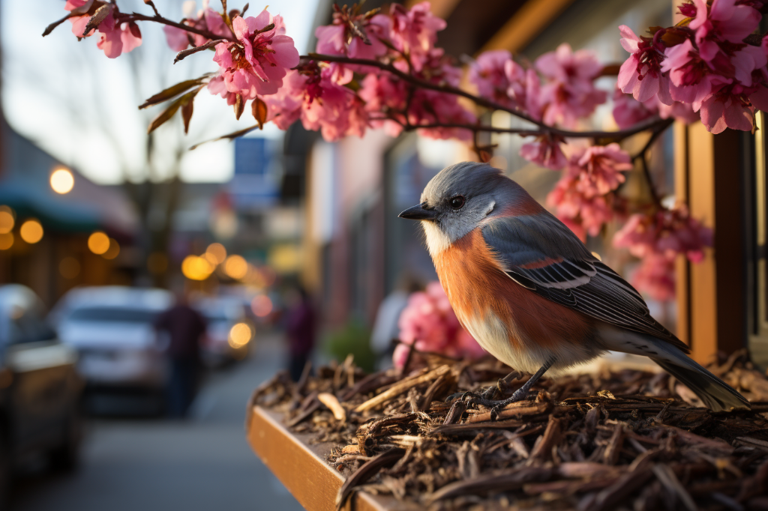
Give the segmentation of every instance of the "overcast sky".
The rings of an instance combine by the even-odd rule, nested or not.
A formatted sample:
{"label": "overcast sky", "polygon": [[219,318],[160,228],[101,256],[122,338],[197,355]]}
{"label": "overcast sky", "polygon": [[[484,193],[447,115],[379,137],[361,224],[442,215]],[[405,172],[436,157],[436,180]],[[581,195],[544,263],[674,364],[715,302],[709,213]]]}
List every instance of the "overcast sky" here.
{"label": "overcast sky", "polygon": [[[159,107],[143,116],[135,109],[140,100],[170,84],[217,69],[210,52],[192,56],[173,66],[173,53],[167,46],[160,25],[142,23],[143,45],[135,51],[142,70],[137,92],[131,79],[130,63],[125,55],[113,60],[107,58],[96,46],[96,36],[80,42],[72,35],[70,22],[66,22],[44,39],[40,36],[48,24],[66,14],[63,0],[37,0],[33,9],[28,2],[2,2],[3,88],[3,110],[10,125],[65,163],[75,167],[92,180],[101,183],[119,183],[126,172],[136,180],[144,178],[146,167],[142,158],[147,120],[160,112]],[[224,101],[203,91],[198,97],[189,136],[181,139],[179,123],[158,129],[157,145],[167,151],[159,157],[158,178],[170,169],[172,148],[187,146],[254,124],[247,111],[238,123]],[[184,156],[181,167],[182,178],[188,181],[226,181],[233,173],[233,144],[223,141],[205,145]],[[301,53],[305,52],[317,0],[268,0],[269,12],[284,16],[288,32]],[[163,14],[173,19],[181,18],[181,1],[156,1]],[[141,1],[122,0],[117,2],[122,11],[152,12]],[[263,135],[276,138],[281,133],[270,125]],[[250,1],[250,15],[265,7]],[[229,8],[242,7],[243,2],[229,1]],[[211,0],[211,7],[220,8],[217,0]]]}

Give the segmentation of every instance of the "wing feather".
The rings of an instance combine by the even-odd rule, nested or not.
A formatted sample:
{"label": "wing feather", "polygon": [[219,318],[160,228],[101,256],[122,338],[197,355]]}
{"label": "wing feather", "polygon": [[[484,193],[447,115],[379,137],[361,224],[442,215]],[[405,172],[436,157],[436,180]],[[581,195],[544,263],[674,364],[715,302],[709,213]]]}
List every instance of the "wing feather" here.
{"label": "wing feather", "polygon": [[552,301],[614,326],[660,338],[689,353],[689,348],[651,316],[646,303],[638,292],[618,274],[594,257],[571,231],[553,216],[547,213],[533,216],[498,217],[485,225],[482,231],[484,239],[502,265],[505,272],[515,282]]}

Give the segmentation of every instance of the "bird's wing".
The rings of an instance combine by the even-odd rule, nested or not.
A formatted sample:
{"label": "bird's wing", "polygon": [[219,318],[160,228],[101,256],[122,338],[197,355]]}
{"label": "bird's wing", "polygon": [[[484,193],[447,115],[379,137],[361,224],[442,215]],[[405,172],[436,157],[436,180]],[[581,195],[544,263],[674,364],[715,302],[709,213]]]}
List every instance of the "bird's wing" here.
{"label": "bird's wing", "polygon": [[691,350],[673,334],[651,317],[647,306],[640,294],[620,276],[593,256],[582,243],[564,224],[548,213],[527,216],[497,217],[483,226],[482,233],[485,241],[509,277],[520,285],[552,301],[614,326],[656,337],[668,342],[687,353]]}

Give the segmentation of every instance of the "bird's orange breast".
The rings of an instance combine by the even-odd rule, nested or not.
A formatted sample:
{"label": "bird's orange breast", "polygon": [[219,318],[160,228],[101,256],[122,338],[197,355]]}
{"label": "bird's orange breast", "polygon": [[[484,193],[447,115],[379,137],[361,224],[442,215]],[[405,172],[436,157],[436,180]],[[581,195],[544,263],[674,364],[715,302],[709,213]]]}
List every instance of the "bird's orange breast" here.
{"label": "bird's orange breast", "polygon": [[[460,321],[488,351],[509,364],[515,364],[493,351],[510,350],[513,358],[517,352],[521,357],[533,351],[550,352],[556,354],[560,352],[580,352],[590,337],[593,321],[577,312],[546,299],[516,283],[503,272],[493,252],[487,245],[479,228],[475,230],[432,257],[440,280]],[[509,346],[499,346],[499,323],[503,324]]]}

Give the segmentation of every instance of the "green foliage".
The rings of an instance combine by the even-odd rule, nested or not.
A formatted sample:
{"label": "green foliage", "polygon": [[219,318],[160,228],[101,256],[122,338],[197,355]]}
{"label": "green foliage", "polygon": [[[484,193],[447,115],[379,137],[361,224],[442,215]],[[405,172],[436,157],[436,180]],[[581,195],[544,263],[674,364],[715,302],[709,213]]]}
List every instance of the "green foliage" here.
{"label": "green foliage", "polygon": [[367,372],[373,372],[375,367],[376,357],[370,346],[370,331],[364,326],[360,322],[352,320],[340,329],[328,333],[325,339],[324,346],[325,351],[340,362],[344,360],[349,353],[353,354],[355,363],[357,365]]}

